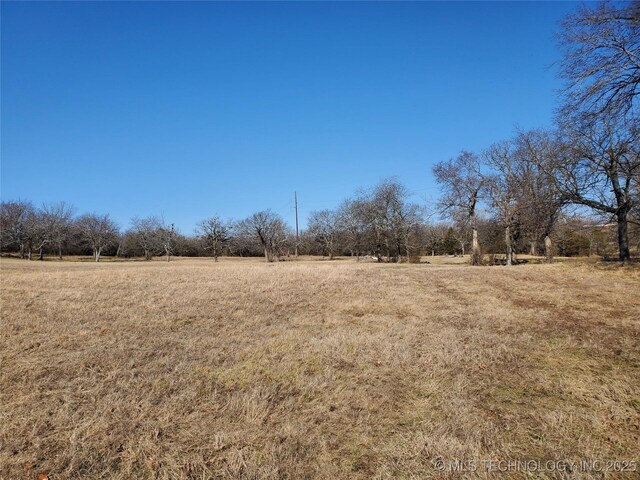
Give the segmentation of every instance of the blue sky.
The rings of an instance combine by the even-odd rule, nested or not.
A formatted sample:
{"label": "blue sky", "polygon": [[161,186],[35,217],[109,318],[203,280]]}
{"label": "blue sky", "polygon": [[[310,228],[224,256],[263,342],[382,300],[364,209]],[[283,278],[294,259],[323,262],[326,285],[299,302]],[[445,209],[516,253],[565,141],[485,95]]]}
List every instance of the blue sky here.
{"label": "blue sky", "polygon": [[189,234],[198,221],[216,212],[225,218],[240,218],[269,207],[293,223],[293,191],[298,191],[302,224],[310,211],[333,207],[360,187],[369,187],[384,177],[395,176],[413,192],[418,202],[438,196],[430,169],[435,162],[455,156],[461,149],[479,150],[512,134],[514,127],[529,128],[551,126],[559,81],[552,64],[559,57],[554,36],[558,21],[579,4],[569,2],[213,3],[107,2],[1,3],[1,199],[31,199],[35,204],[66,199],[82,212],[109,213],[125,228],[133,216],[161,215]]}

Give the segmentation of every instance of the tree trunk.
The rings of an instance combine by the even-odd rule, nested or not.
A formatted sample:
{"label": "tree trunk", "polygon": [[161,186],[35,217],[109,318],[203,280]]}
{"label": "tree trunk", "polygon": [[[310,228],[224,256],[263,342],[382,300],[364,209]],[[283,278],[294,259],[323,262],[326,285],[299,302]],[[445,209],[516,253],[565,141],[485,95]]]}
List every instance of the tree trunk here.
{"label": "tree trunk", "polygon": [[553,263],[554,260],[553,257],[552,243],[551,239],[549,235],[545,235],[544,242],[545,252],[546,262],[549,263]]}
{"label": "tree trunk", "polygon": [[475,204],[474,202],[472,211],[470,214],[470,218],[472,230],[472,239],[471,264],[476,266],[482,264],[482,255],[479,241],[479,237],[477,223],[477,219],[475,213]]}
{"label": "tree trunk", "polygon": [[264,247],[264,250],[265,260],[267,263],[270,262],[270,256],[267,247]]}
{"label": "tree trunk", "polygon": [[506,226],[505,230],[505,234],[506,254],[507,252],[506,261],[506,265],[511,266],[513,263],[513,258],[512,254],[513,254],[511,234],[511,228]]}
{"label": "tree trunk", "polygon": [[27,257],[30,262],[32,259],[32,245],[33,244],[29,243],[27,253]]}
{"label": "tree trunk", "polygon": [[94,248],[95,262],[99,262],[101,253],[101,248],[96,248],[95,250]]}
{"label": "tree trunk", "polygon": [[629,261],[631,257],[630,256],[629,244],[628,239],[628,227],[627,216],[628,210],[623,208],[617,215],[617,227],[619,251],[619,259],[622,261]]}
{"label": "tree trunk", "polygon": [[59,260],[62,260],[63,259],[62,250],[62,246],[61,244],[58,246]]}
{"label": "tree trunk", "polygon": [[24,243],[20,243],[19,250],[20,248],[20,258],[23,259],[25,258],[25,252]]}
{"label": "tree trunk", "polygon": [[530,242],[530,255],[532,256],[536,256],[537,254],[536,245],[536,241],[534,240]]}
{"label": "tree trunk", "polygon": [[39,260],[42,261],[44,257],[43,256],[43,246],[41,245],[39,249]]}
{"label": "tree trunk", "polygon": [[471,261],[471,265],[481,265],[481,252],[478,237],[478,231],[476,227],[472,227],[472,248]]}
{"label": "tree trunk", "polygon": [[[410,237],[408,232],[405,236],[404,241],[406,260],[408,264],[411,260],[411,255],[412,253],[410,245]],[[419,252],[416,252],[416,255],[419,256]]]}

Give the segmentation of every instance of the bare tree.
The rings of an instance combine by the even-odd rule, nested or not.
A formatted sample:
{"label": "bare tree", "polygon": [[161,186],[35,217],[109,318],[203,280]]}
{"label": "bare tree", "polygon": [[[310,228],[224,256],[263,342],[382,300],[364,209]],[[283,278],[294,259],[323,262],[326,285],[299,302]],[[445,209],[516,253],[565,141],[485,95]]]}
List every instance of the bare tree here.
{"label": "bare tree", "polygon": [[340,206],[337,213],[339,228],[344,234],[346,246],[350,251],[352,256],[356,256],[357,261],[360,261],[360,257],[365,247],[365,238],[369,226],[367,220],[367,201],[359,196],[358,198],[345,200]]}
{"label": "bare tree", "polygon": [[409,193],[404,185],[392,178],[382,181],[374,187],[369,204],[369,216],[376,240],[376,254],[380,260],[381,247],[384,247],[388,262],[394,257],[400,262],[404,254],[408,259],[410,252],[410,233],[419,221],[419,207],[415,204],[408,201]]}
{"label": "bare tree", "polygon": [[161,252],[162,248],[160,235],[160,231],[162,227],[162,222],[154,216],[143,218],[137,218],[132,219],[130,232],[133,236],[138,246],[142,249],[145,260],[151,260],[154,254]]}
{"label": "bare tree", "polygon": [[39,261],[44,259],[44,250],[46,246],[52,243],[54,228],[54,218],[47,213],[44,209],[35,209],[31,217],[30,228],[32,235],[33,246],[38,252]]}
{"label": "bare tree", "polygon": [[314,238],[316,242],[320,244],[323,250],[328,256],[330,260],[334,258],[336,247],[337,237],[339,232],[340,218],[336,212],[328,210],[322,210],[311,213],[308,222],[308,230]]}
{"label": "bare tree", "polygon": [[4,201],[0,203],[0,241],[3,249],[16,244],[21,258],[25,258],[25,247],[29,239],[29,220],[33,213],[33,207],[30,202],[22,201]]}
{"label": "bare tree", "polygon": [[167,262],[171,261],[171,256],[174,255],[175,243],[177,234],[175,227],[173,223],[168,225],[162,220],[159,228],[158,229],[158,240],[163,252],[167,258]]}
{"label": "bare tree", "polygon": [[564,132],[566,145],[565,156],[556,163],[554,178],[558,188],[568,202],[589,207],[605,215],[609,215],[616,218],[620,261],[630,260],[628,233],[628,222],[629,214],[637,204],[637,198],[633,193],[638,184],[640,176],[640,132],[624,121],[611,118],[591,123],[584,123]]}
{"label": "bare tree", "polygon": [[561,25],[560,44],[563,54],[561,65],[561,75],[567,82],[563,100],[563,116],[570,121],[579,117],[583,120],[597,119],[604,115],[609,118],[614,117],[637,116],[636,98],[640,81],[640,3],[636,1],[630,3],[602,1],[595,7],[583,6],[567,17]]}
{"label": "bare tree", "polygon": [[542,130],[533,130],[518,133],[513,141],[513,154],[509,161],[510,181],[515,192],[519,219],[523,233],[528,236],[530,244],[530,254],[535,255],[538,241],[543,240],[546,259],[549,263],[553,261],[553,253],[551,236],[559,215],[566,201],[561,191],[557,187],[555,179],[557,162],[563,158],[563,146],[554,133]]}
{"label": "bare tree", "polygon": [[568,16],[562,25],[561,44],[564,54],[560,72],[567,82],[560,118],[564,136],[569,146],[567,160],[558,165],[558,182],[570,202],[590,207],[604,214],[615,216],[618,226],[619,257],[622,261],[630,258],[628,235],[628,218],[634,207],[633,187],[639,180],[638,137],[640,127],[637,104],[638,87],[640,83],[640,2],[622,3],[603,1],[593,8],[583,7],[573,14]]}
{"label": "bare tree", "polygon": [[77,228],[81,237],[82,241],[92,249],[94,258],[97,263],[100,259],[101,253],[107,247],[114,244],[117,240],[119,233],[118,225],[110,218],[108,214],[103,215],[93,214],[84,214],[76,222]]}
{"label": "bare tree", "polygon": [[47,239],[47,243],[55,247],[57,251],[60,261],[62,258],[63,248],[71,233],[73,224],[73,218],[74,208],[65,202],[52,203],[43,205],[41,214],[43,218],[43,226],[46,230],[45,238]]}
{"label": "bare tree", "polygon": [[462,212],[458,211],[452,215],[453,225],[453,234],[459,245],[462,257],[464,257],[466,247],[469,243],[470,238],[469,237],[469,217]]}
{"label": "bare tree", "polygon": [[442,194],[439,204],[443,212],[456,211],[462,211],[467,217],[472,230],[472,244],[471,265],[481,265],[482,256],[478,235],[478,227],[476,211],[478,203],[487,191],[488,179],[482,171],[482,164],[480,158],[472,152],[464,151],[457,158],[436,164],[433,169],[436,180],[441,186]]}
{"label": "bare tree", "polygon": [[484,153],[485,162],[497,171],[497,174],[488,178],[489,190],[493,208],[497,218],[504,228],[504,238],[506,250],[506,264],[510,266],[514,263],[515,249],[515,242],[519,234],[519,210],[518,199],[520,188],[515,156],[512,142],[504,141],[492,145]]}
{"label": "bare tree", "polygon": [[210,251],[216,263],[224,247],[229,241],[231,237],[231,225],[225,223],[216,215],[215,215],[199,223],[197,234],[201,240],[204,249]]}
{"label": "bare tree", "polygon": [[269,210],[257,212],[238,224],[238,231],[240,235],[250,239],[252,237],[258,240],[264,252],[265,260],[269,262],[277,261],[282,254],[282,250],[286,243],[288,235],[288,229],[285,222],[280,216]]}
{"label": "bare tree", "polygon": [[441,223],[426,225],[425,230],[425,239],[427,252],[431,254],[431,256],[435,256],[437,252],[439,255],[440,253],[443,241],[449,227]]}

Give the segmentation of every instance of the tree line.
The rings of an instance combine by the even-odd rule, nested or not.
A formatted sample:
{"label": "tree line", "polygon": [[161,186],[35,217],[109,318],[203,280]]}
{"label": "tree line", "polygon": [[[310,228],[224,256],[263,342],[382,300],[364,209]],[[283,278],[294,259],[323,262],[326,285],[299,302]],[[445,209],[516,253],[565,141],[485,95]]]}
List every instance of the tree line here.
{"label": "tree line", "polygon": [[[121,229],[108,214],[74,214],[75,208],[64,202],[46,204],[38,208],[28,201],[3,201],[0,205],[0,243],[2,250],[26,259],[44,259],[45,253],[62,259],[64,255],[92,255],[96,262],[104,255],[126,258],[137,257],[148,260],[161,256],[170,261],[173,256],[211,256],[216,262],[220,256],[263,256],[268,263],[296,255],[321,255],[333,260],[337,255],[382,262],[419,262],[422,256],[471,254],[472,264],[495,263],[491,256],[498,255],[508,264],[514,263],[517,253],[536,254],[543,249],[551,261],[553,256],[550,237],[558,244],[552,249],[563,256],[593,254],[612,255],[614,251],[609,225],[602,225],[599,219],[570,215],[549,191],[550,186],[541,182],[523,183],[533,177],[516,175],[517,185],[503,185],[512,178],[500,178],[483,167],[483,157],[464,152],[455,159],[435,165],[434,170],[444,189],[437,206],[415,203],[408,189],[394,178],[386,179],[369,189],[360,190],[342,202],[336,209],[310,212],[307,227],[298,236],[281,216],[269,210],[259,211],[241,220],[223,220],[218,214],[202,220],[192,234],[184,234],[159,216],[132,219],[126,229]],[[537,139],[539,131],[518,135],[519,142],[533,134]],[[496,154],[493,146],[485,155]],[[482,176],[471,176],[476,171],[483,171]],[[631,232],[640,240],[637,229]],[[481,239],[484,254],[479,252]]]}
{"label": "tree line", "polygon": [[[135,218],[123,233],[108,215],[85,214],[75,218],[73,208],[64,202],[35,207],[28,201],[1,202],[0,237],[2,251],[15,250],[22,258],[43,257],[46,252],[91,252],[97,262],[104,253],[150,259],[161,254],[170,260],[173,255],[210,255],[217,260],[220,255],[263,255],[267,261],[275,261],[294,252],[328,255],[368,256],[378,261],[414,261],[424,254],[469,253],[472,265],[486,263],[486,254],[503,252],[506,264],[514,264],[516,253],[543,251],[548,262],[553,260],[554,250],[568,253],[567,231],[583,246],[588,239],[590,253],[595,238],[604,236],[614,224],[618,257],[629,261],[640,221],[640,124],[636,99],[640,77],[640,3],[615,3],[604,1],[593,7],[582,6],[563,21],[560,37],[562,56],[560,72],[567,84],[560,98],[555,128],[544,130],[517,131],[513,138],[500,141],[479,152],[462,151],[457,157],[437,163],[431,170],[442,191],[436,209],[414,203],[406,187],[394,179],[388,179],[343,201],[337,209],[312,212],[303,235],[296,235],[280,215],[266,209],[239,221],[223,221],[217,214],[200,222],[194,235],[183,235],[160,217]],[[576,221],[568,216],[572,208],[588,209],[591,218]],[[447,220],[443,223],[432,222],[436,211]],[[596,244],[607,251],[606,242],[602,237]],[[561,242],[561,248],[554,248],[554,239]]]}
{"label": "tree line", "polygon": [[84,254],[91,252],[97,262],[105,252],[119,256],[139,256],[149,261],[155,256],[164,256],[168,260],[177,253],[184,255],[211,255],[216,261],[222,255],[254,256],[263,255],[267,262],[276,261],[296,250],[308,254],[322,253],[332,258],[337,254],[347,254],[356,256],[373,255],[379,260],[396,261],[420,250],[419,242],[414,238],[416,230],[422,225],[419,206],[408,201],[409,196],[405,187],[395,180],[385,180],[372,190],[345,201],[337,211],[325,210],[314,212],[310,215],[308,228],[298,237],[281,216],[269,210],[259,211],[242,220],[222,220],[220,216],[214,215],[199,222],[194,235],[185,235],[159,217],[133,218],[128,228],[122,232],[108,214],[85,214],[74,217],[74,208],[64,202],[47,204],[37,208],[29,201],[3,201],[0,205],[1,246],[3,251],[16,251],[22,259],[43,258],[45,253],[54,252],[62,259],[63,253]]}

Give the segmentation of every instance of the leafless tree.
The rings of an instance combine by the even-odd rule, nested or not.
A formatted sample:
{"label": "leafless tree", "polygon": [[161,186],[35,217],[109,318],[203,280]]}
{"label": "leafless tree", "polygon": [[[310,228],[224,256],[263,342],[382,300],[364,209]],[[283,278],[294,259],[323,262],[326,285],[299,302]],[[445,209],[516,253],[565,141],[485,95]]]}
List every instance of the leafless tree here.
{"label": "leafless tree", "polygon": [[53,242],[53,237],[55,226],[55,218],[47,213],[44,209],[35,209],[29,220],[31,235],[32,246],[37,251],[39,260],[44,260],[44,248]]}
{"label": "leafless tree", "polygon": [[509,161],[509,180],[515,193],[519,220],[522,231],[528,237],[530,244],[530,254],[535,255],[538,241],[543,240],[547,262],[553,262],[553,252],[551,236],[558,217],[565,204],[566,200],[555,181],[556,167],[563,158],[563,146],[554,133],[542,130],[520,131],[513,141],[513,153]]}
{"label": "leafless tree", "polygon": [[130,232],[133,236],[138,246],[142,249],[145,260],[151,260],[154,254],[160,253],[163,249],[160,232],[162,227],[162,221],[154,216],[143,218],[137,218],[132,219]]}
{"label": "leafless tree", "polygon": [[215,215],[199,223],[197,234],[200,239],[205,250],[210,251],[216,262],[221,254],[225,245],[228,243],[231,237],[231,225],[224,222],[216,215]]}
{"label": "leafless tree", "polygon": [[596,7],[583,6],[568,16],[561,25],[560,44],[563,54],[561,65],[561,76],[568,82],[564,92],[562,113],[565,120],[574,121],[579,116],[582,122],[597,119],[604,115],[609,118],[637,117],[637,107],[636,100],[640,78],[640,3],[636,1],[628,3],[624,2],[601,1]]}
{"label": "leafless tree", "polygon": [[459,245],[463,258],[465,254],[465,250],[471,239],[469,237],[470,230],[469,225],[469,217],[462,212],[458,211],[452,215],[453,225],[453,234]]}
{"label": "leafless tree", "polygon": [[29,222],[34,210],[32,204],[26,201],[4,201],[0,203],[0,236],[1,244],[3,249],[16,244],[21,258],[25,258],[25,247],[30,238],[29,229]]}
{"label": "leafless tree", "polygon": [[419,205],[409,202],[409,193],[404,185],[393,179],[385,179],[374,187],[369,204],[369,216],[376,240],[376,254],[380,260],[381,247],[384,247],[388,262],[392,259],[392,255],[401,262],[403,254],[408,258],[410,254],[410,239],[411,231],[419,221]]}
{"label": "leafless tree", "polygon": [[264,252],[265,260],[269,262],[277,261],[281,255],[283,248],[286,244],[288,233],[288,228],[282,217],[269,210],[255,213],[238,224],[237,228],[240,236],[247,238],[254,238],[258,240]]}
{"label": "leafless tree", "polygon": [[162,251],[165,255],[168,263],[171,259],[172,255],[174,255],[175,245],[177,233],[174,224],[165,224],[164,220],[161,220],[161,224],[158,230],[158,238]]}
{"label": "leafless tree", "polygon": [[574,129],[566,129],[564,133],[566,145],[565,156],[556,163],[554,178],[558,187],[568,202],[589,207],[603,214],[616,218],[620,261],[630,260],[628,233],[628,224],[629,214],[637,204],[637,200],[633,193],[640,177],[640,132],[623,120],[611,118],[577,125]]}
{"label": "leafless tree", "polygon": [[[46,239],[46,243],[56,247],[59,259],[62,259],[63,248],[68,239],[71,234],[73,223],[73,218],[74,208],[65,202],[61,202],[44,204],[40,213],[42,220],[42,227],[44,231],[42,237]],[[42,248],[39,255],[42,259]]]}
{"label": "leafless tree", "polygon": [[482,170],[482,163],[479,156],[471,152],[463,151],[454,159],[436,164],[433,169],[436,180],[440,185],[442,194],[439,204],[443,212],[449,212],[462,211],[467,217],[472,230],[472,244],[471,265],[480,265],[482,258],[481,249],[478,234],[478,228],[476,211],[478,203],[487,192],[489,182]]}
{"label": "leafless tree", "polygon": [[345,200],[340,206],[337,213],[339,228],[343,232],[345,240],[345,246],[359,262],[362,254],[365,248],[367,233],[369,229],[368,214],[368,201],[362,194],[355,198]]}
{"label": "leafless tree", "polygon": [[446,236],[448,228],[449,227],[441,223],[426,225],[425,230],[425,234],[426,246],[427,252],[431,254],[431,256],[435,256],[437,252],[440,252],[444,237]]}
{"label": "leafless tree", "polygon": [[511,266],[514,262],[515,250],[515,242],[519,234],[519,206],[517,201],[519,197],[521,180],[518,175],[513,143],[508,140],[491,145],[483,154],[486,163],[494,169],[497,173],[488,178],[489,192],[491,202],[497,218],[504,228],[504,238],[506,250],[506,264]]}
{"label": "leafless tree", "polygon": [[604,214],[615,216],[618,224],[619,256],[621,260],[629,260],[628,221],[635,204],[633,190],[638,181],[640,120],[637,103],[640,80],[640,2],[620,3],[603,1],[593,8],[584,6],[564,21],[561,36],[563,55],[561,73],[567,82],[560,118],[564,136],[569,146],[566,161],[558,165],[558,182],[570,202],[590,207]]}
{"label": "leafless tree", "polygon": [[108,214],[103,215],[95,214],[85,214],[76,220],[76,226],[83,242],[92,249],[94,258],[97,263],[100,259],[101,253],[107,247],[114,244],[117,240],[119,233],[118,225],[110,218]]}
{"label": "leafless tree", "polygon": [[316,211],[311,213],[308,222],[308,231],[314,238],[317,243],[321,245],[323,252],[327,254],[330,260],[334,258],[336,247],[338,232],[339,234],[340,218],[336,212],[329,210]]}

